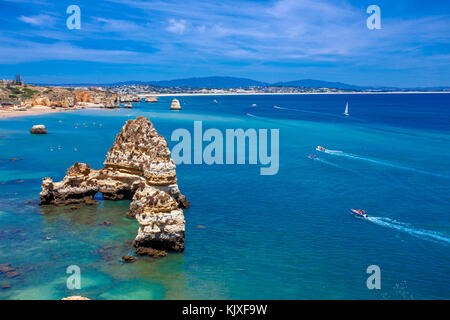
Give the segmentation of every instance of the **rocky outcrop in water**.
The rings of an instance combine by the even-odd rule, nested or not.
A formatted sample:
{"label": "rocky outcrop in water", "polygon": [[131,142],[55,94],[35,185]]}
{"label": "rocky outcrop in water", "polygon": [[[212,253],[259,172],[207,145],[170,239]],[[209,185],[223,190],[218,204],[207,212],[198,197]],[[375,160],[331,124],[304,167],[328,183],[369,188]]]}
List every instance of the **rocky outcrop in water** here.
{"label": "rocky outcrop in water", "polygon": [[124,102],[122,103],[129,102],[141,102],[142,99],[137,95],[129,94],[124,94],[120,96],[120,102]]}
{"label": "rocky outcrop in water", "polygon": [[173,99],[171,103],[170,110],[180,110],[182,109],[180,104],[179,100],[175,98],[176,99]]}
{"label": "rocky outcrop in water", "polygon": [[148,96],[145,98],[145,102],[148,103],[154,103],[158,102],[158,97],[152,96]]}
{"label": "rocky outcrop in water", "polygon": [[31,129],[30,128],[30,133],[33,134],[47,134],[47,130],[45,126],[43,125],[33,125]]}
{"label": "rocky outcrop in water", "polygon": [[135,247],[151,248],[157,250],[184,251],[185,222],[183,208],[189,208],[189,204],[178,188],[174,161],[170,157],[170,151],[166,141],[163,136],[159,135],[149,120],[142,116],[136,119],[127,121],[108,152],[104,163],[105,167],[99,170],[91,169],[88,164],[76,163],[67,170],[67,174],[61,182],[55,182],[50,178],[43,178],[40,205],[55,205],[59,206],[92,201],[96,193],[101,192],[105,200],[117,200],[128,199],[132,200],[127,216],[136,218],[140,226],[134,242]]}

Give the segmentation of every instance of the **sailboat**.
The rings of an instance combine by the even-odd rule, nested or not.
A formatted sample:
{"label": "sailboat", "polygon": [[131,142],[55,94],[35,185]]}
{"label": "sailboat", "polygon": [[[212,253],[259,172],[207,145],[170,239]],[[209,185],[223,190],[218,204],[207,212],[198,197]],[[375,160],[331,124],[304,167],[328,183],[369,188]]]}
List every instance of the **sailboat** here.
{"label": "sailboat", "polygon": [[349,116],[350,115],[349,112],[348,105],[348,101],[346,104],[345,112],[343,113],[345,116]]}

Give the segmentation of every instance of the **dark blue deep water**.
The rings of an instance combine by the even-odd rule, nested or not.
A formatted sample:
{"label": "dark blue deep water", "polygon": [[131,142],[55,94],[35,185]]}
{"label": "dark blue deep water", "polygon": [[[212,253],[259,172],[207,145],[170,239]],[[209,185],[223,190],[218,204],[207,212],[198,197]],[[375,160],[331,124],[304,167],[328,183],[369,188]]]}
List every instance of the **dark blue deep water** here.
{"label": "dark blue deep water", "polygon": [[[11,278],[0,272],[0,284],[9,284],[12,288],[0,290],[0,299],[58,299],[71,295],[82,295],[94,299],[450,299],[450,94],[400,94],[342,95],[211,96],[180,97],[183,111],[169,112],[171,97],[163,97],[155,104],[135,104],[132,110],[89,110],[0,120],[0,264],[10,264],[20,275]],[[186,248],[183,254],[171,254],[164,259],[141,258],[133,265],[120,262],[121,255],[132,254],[131,243],[137,231],[137,223],[124,217],[130,202],[99,201],[99,205],[75,210],[67,208],[41,208],[37,205],[42,177],[50,176],[58,181],[75,161],[88,163],[94,168],[100,168],[107,152],[125,121],[140,115],[150,118],[159,132],[169,140],[174,129],[183,128],[193,131],[193,120],[203,120],[203,129],[267,128],[280,129],[280,162],[278,175],[260,176],[260,165],[178,165],[177,172],[180,188],[192,204],[186,212]],[[66,289],[66,267],[77,264],[81,269],[82,290]],[[381,290],[368,290],[366,268],[375,264],[381,268]],[[50,134],[39,136],[29,135],[32,124],[45,124]],[[350,216],[349,208],[364,208],[371,217],[366,220]],[[351,117],[341,115],[348,100]],[[327,153],[314,151],[317,144],[330,149]],[[104,220],[113,221],[111,226],[101,225]],[[314,152],[318,159],[307,158]],[[172,149],[176,142],[168,141]]]}

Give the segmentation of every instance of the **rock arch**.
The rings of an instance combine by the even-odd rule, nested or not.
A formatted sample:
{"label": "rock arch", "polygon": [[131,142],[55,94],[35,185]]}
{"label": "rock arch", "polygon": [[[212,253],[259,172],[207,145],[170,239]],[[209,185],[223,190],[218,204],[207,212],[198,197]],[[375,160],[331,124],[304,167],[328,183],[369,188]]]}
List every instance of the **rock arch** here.
{"label": "rock arch", "polygon": [[114,143],[108,152],[104,163],[105,167],[99,170],[91,169],[89,165],[77,162],[67,170],[66,176],[59,182],[55,182],[50,178],[43,178],[40,205],[55,205],[59,206],[92,201],[96,193],[101,192],[105,200],[132,200],[127,216],[136,218],[140,226],[134,242],[135,247],[147,247],[160,250],[179,251],[184,251],[185,223],[183,209],[190,206],[178,188],[174,161],[170,157],[170,151],[164,137],[158,134],[152,123],[147,118],[139,117],[127,121],[118,135]]}

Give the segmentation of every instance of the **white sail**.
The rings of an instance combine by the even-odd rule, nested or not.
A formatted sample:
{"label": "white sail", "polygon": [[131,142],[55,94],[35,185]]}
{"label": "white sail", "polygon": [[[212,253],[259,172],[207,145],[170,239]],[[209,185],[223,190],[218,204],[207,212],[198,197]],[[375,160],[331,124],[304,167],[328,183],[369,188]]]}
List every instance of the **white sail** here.
{"label": "white sail", "polygon": [[348,117],[349,113],[348,107],[348,103],[347,101],[345,110],[344,115],[347,115]]}

